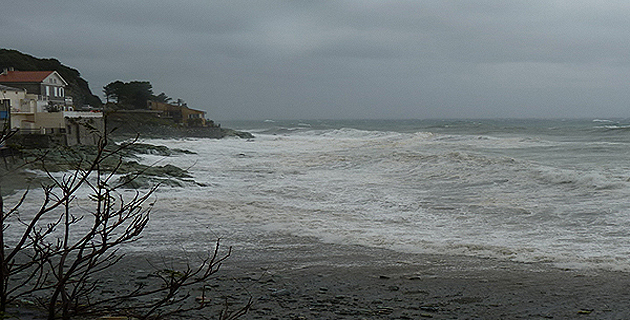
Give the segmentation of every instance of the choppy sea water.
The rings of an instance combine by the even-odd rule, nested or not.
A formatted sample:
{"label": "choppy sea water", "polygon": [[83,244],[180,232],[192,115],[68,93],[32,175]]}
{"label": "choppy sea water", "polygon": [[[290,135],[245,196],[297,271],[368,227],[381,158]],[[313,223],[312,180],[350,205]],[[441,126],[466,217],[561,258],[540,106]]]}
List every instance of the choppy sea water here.
{"label": "choppy sea water", "polygon": [[410,120],[406,121],[273,121],[222,123],[226,127],[253,132],[255,139],[221,139],[150,140],[145,142],[194,151],[194,155],[179,155],[170,157],[144,156],[143,163],[164,165],[170,163],[190,170],[201,186],[192,184],[185,188],[162,187],[158,192],[151,223],[142,240],[134,244],[133,250],[193,249],[205,246],[218,236],[234,247],[257,248],[260,238],[270,234],[310,236],[329,242],[391,249],[403,252],[459,254],[524,262],[548,262],[568,268],[599,268],[630,271],[630,122],[615,120]]}

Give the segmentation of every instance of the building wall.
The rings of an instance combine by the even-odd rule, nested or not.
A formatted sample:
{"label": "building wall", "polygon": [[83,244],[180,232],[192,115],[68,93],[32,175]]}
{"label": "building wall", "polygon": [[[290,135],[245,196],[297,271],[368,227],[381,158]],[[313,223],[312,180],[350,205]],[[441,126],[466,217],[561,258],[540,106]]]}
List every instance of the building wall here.
{"label": "building wall", "polygon": [[183,123],[188,124],[192,122],[188,120],[192,120],[201,119],[193,122],[199,123],[202,127],[206,125],[205,116],[206,112],[198,110],[188,108],[188,107],[172,105],[170,104],[153,101],[148,102],[149,109],[153,110],[162,111],[164,117],[169,118],[178,123]]}
{"label": "building wall", "polygon": [[162,111],[162,115],[164,118],[168,118],[178,123],[181,123],[183,118],[182,114],[181,107],[165,103],[153,101],[148,102],[149,109],[158,111]]}
{"label": "building wall", "polygon": [[21,101],[25,99],[26,95],[26,91],[22,89],[16,88],[14,89],[2,89],[0,93],[0,100],[4,100],[7,99],[11,102],[10,103],[11,110],[16,110],[20,108],[21,102]]}
{"label": "building wall", "polygon": [[102,118],[66,118],[65,121],[66,144],[70,146],[73,145],[96,145],[101,137],[103,136],[104,130],[104,119]]}
{"label": "building wall", "polygon": [[[103,135],[104,131],[104,118],[95,116],[89,117],[65,117],[63,112],[45,112],[36,114],[36,122],[23,123],[23,127],[20,131],[22,136],[28,136],[19,141],[31,141],[27,144],[32,147],[45,147],[58,144],[65,145],[95,145]],[[45,145],[36,145],[30,140],[39,139],[31,136],[39,136],[46,137],[47,141]]]}
{"label": "building wall", "polygon": [[[54,129],[65,129],[65,123],[64,116],[63,112],[40,112],[36,114],[35,121],[38,128],[46,129],[46,133],[56,133]],[[52,132],[50,132],[50,129],[53,129]]]}
{"label": "building wall", "polygon": [[29,110],[32,112],[45,112],[47,103],[47,101],[40,99],[40,96],[32,94],[27,94],[22,104],[21,109],[27,111],[25,110]]}
{"label": "building wall", "polygon": [[205,116],[205,112],[197,110],[195,110],[187,108],[182,108],[182,115],[186,122],[189,126],[205,126],[206,124]]}
{"label": "building wall", "polygon": [[53,102],[54,104],[65,105],[65,82],[60,76],[55,73],[51,73],[47,78],[42,81],[40,91],[40,95],[44,95],[48,100]]}
{"label": "building wall", "polygon": [[38,129],[35,123],[35,113],[11,113],[11,128],[15,129],[26,130],[30,131]]}
{"label": "building wall", "polygon": [[10,102],[11,123],[10,124],[11,128],[17,128],[31,130],[35,128],[35,114],[37,103],[29,99],[29,95],[23,90],[9,91],[3,91],[3,96],[9,98]]}

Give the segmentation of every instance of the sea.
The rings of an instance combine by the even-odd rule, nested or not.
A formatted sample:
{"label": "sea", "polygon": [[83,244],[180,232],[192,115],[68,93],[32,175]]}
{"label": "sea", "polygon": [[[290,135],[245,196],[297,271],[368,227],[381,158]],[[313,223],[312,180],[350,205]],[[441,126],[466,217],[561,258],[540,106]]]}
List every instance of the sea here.
{"label": "sea", "polygon": [[172,156],[146,155],[140,161],[153,165],[171,164],[189,170],[195,180],[186,182],[184,187],[163,186],[156,192],[151,221],[141,241],[135,242],[129,250],[191,250],[206,246],[218,237],[236,249],[261,247],[260,239],[271,237],[308,237],[327,243],[348,244],[413,253],[461,255],[528,263],[541,262],[568,269],[598,269],[630,271],[630,119],[491,119],[478,120],[317,120],[283,121],[279,120],[223,122],[221,126],[253,133],[253,139],[155,139],[142,142],[189,150],[196,154],[177,154]]}
{"label": "sea", "polygon": [[190,170],[196,182],[185,187],[163,187],[158,192],[152,220],[161,227],[148,230],[146,236],[167,246],[174,245],[187,249],[198,247],[208,238],[221,237],[237,246],[256,247],[258,238],[269,236],[308,236],[324,242],[390,249],[402,252],[463,255],[521,262],[543,262],[566,268],[590,268],[630,271],[630,119],[606,119],[554,120],[356,120],[246,121],[221,123],[224,127],[251,132],[256,138],[150,140],[145,142],[196,152],[168,157],[145,155],[143,163],[157,165],[172,164]]}

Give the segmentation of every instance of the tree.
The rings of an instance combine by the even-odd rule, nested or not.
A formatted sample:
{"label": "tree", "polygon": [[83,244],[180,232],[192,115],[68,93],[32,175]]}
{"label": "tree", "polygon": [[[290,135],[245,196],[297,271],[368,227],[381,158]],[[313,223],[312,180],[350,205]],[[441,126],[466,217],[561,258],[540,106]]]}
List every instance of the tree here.
{"label": "tree", "polygon": [[[23,192],[16,202],[6,206],[0,189],[0,312],[4,313],[10,304],[24,297],[38,297],[39,304],[47,310],[49,320],[57,318],[69,319],[76,315],[95,313],[111,310],[114,305],[122,312],[144,320],[206,307],[205,298],[195,305],[185,304],[191,295],[185,291],[196,286],[203,286],[219,269],[222,262],[230,256],[231,250],[221,251],[218,240],[192,268],[190,263],[184,270],[161,270],[154,273],[157,284],[152,286],[138,285],[136,289],[121,296],[106,296],[99,292],[99,274],[121,261],[123,255],[117,253],[121,245],[138,239],[148,223],[153,202],[152,195],[157,189],[157,185],[143,192],[136,191],[126,196],[122,190],[124,182],[116,180],[116,172],[121,168],[123,151],[133,145],[135,141],[118,145],[109,144],[106,137],[102,137],[91,156],[78,152],[67,153],[67,161],[73,164],[74,170],[67,172],[60,177],[48,172],[45,154],[37,158],[48,177],[49,182],[41,184],[41,204],[32,212],[24,208],[24,204],[32,193],[28,190]],[[79,214],[74,212],[75,204],[86,192],[91,203],[89,213]],[[251,304],[251,299],[246,305],[231,313],[226,310],[224,319],[234,319],[245,313]],[[150,297],[149,302],[142,304],[126,304],[121,308],[121,303],[140,297]],[[105,170],[106,162],[113,159],[116,164],[112,170]]]}
{"label": "tree", "polygon": [[133,81],[128,83],[126,92],[127,96],[124,98],[129,99],[128,103],[136,109],[147,109],[147,101],[153,97],[152,85],[147,81]]}
{"label": "tree", "polygon": [[103,88],[103,91],[106,97],[107,102],[114,102],[120,107],[126,109],[146,109],[148,100],[152,99],[153,95],[152,86],[149,81],[139,81],[123,82],[117,79],[117,81],[110,83]]}
{"label": "tree", "polygon": [[187,104],[183,99],[179,98],[176,101],[176,105],[179,106],[187,107]]}
{"label": "tree", "polygon": [[119,98],[122,92],[122,89],[124,85],[124,83],[120,81],[116,81],[111,83],[110,83],[104,87],[103,91],[105,95],[106,99],[106,102],[110,102],[119,103]]}
{"label": "tree", "polygon": [[153,99],[152,100],[163,103],[168,103],[173,99],[169,97],[163,92],[158,95],[153,97]]}

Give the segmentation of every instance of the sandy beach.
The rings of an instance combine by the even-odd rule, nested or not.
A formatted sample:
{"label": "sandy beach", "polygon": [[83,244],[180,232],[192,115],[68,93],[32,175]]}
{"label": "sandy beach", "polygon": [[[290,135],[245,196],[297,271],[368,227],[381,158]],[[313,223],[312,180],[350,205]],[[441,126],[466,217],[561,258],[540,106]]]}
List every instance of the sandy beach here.
{"label": "sandy beach", "polygon": [[[236,249],[212,280],[206,284],[210,289],[211,306],[201,311],[190,312],[173,318],[190,319],[215,319],[227,301],[233,310],[246,304],[251,297],[253,301],[251,309],[242,319],[489,319],[628,319],[630,314],[630,275],[623,272],[563,270],[544,264],[526,264],[458,256],[407,254],[381,249],[322,243],[312,238],[283,236],[273,239],[262,239],[258,250]],[[174,268],[183,267],[188,260],[173,252],[149,253],[134,252],[127,254],[121,262],[101,275],[103,293],[110,294],[131,290],[137,283],[151,281],[151,273],[162,267]],[[9,310],[20,319],[39,319],[41,314],[28,308]],[[191,301],[202,291],[196,287],[191,293]],[[115,315],[117,310],[111,310],[111,315]]]}
{"label": "sandy beach", "polygon": [[[622,272],[561,270],[545,264],[526,264],[458,256],[405,254],[387,250],[322,243],[312,238],[284,237],[262,239],[259,250],[235,250],[214,279],[207,285],[211,288],[212,306],[202,311],[181,315],[182,319],[215,318],[227,299],[232,308],[244,305],[250,297],[254,300],[252,308],[242,319],[518,319],[628,319],[630,315],[630,276]],[[108,292],[123,291],[139,281],[148,281],[151,269],[161,265],[177,267],[186,260],[168,253],[146,254],[136,252],[128,254],[122,262],[102,276]]]}
{"label": "sandy beach", "polygon": [[456,256],[403,254],[391,251],[354,246],[323,244],[308,238],[293,238],[293,242],[278,243],[261,252],[236,252],[220,274],[223,284],[233,278],[229,294],[240,297],[238,288],[246,289],[256,301],[245,319],[415,319],[424,318],[447,319],[574,319],[582,317],[590,319],[628,319],[630,315],[630,277],[627,273],[561,270],[544,264],[525,264]]}

